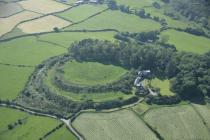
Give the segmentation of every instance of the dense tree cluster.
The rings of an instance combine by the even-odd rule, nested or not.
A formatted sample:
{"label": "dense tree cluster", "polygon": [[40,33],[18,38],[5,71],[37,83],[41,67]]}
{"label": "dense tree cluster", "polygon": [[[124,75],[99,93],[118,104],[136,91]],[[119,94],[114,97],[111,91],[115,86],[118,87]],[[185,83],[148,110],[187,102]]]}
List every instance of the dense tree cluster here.
{"label": "dense tree cluster", "polygon": [[79,61],[95,61],[106,64],[110,64],[117,65],[123,67],[127,69],[149,69],[156,73],[157,75],[161,75],[165,72],[165,68],[169,66],[168,65],[170,61],[172,56],[175,54],[174,49],[161,47],[162,46],[148,45],[140,45],[128,43],[120,43],[114,44],[108,41],[103,41],[87,39],[76,43],[74,43],[70,49],[70,51],[75,59]]}
{"label": "dense tree cluster", "polygon": [[210,11],[209,8],[209,0],[177,0],[175,1],[171,0],[169,5],[167,6],[170,8],[174,11],[177,11],[182,15],[186,17],[190,20],[198,22],[203,24],[203,26],[208,27],[210,26],[209,22],[208,20]]}
{"label": "dense tree cluster", "polygon": [[[172,78],[171,82],[172,86],[172,90],[176,92],[178,95],[184,99],[188,99],[205,96],[210,96],[210,53],[203,55],[198,55],[190,53],[184,52],[178,52],[171,48],[167,48],[160,46],[146,45],[140,45],[128,43],[124,43],[114,44],[108,41],[103,41],[87,39],[73,44],[70,50],[73,57],[79,61],[95,61],[107,64],[112,64],[121,66],[128,69],[150,69],[155,76]],[[162,99],[167,101],[169,99]],[[176,97],[174,100],[176,101]]]}
{"label": "dense tree cluster", "polygon": [[178,71],[174,73],[171,75],[175,75],[175,76],[172,81],[172,89],[184,98],[194,97],[203,96],[210,96],[210,53],[208,53],[204,55],[197,55],[189,53],[179,53],[174,59],[173,57],[174,68]]}
{"label": "dense tree cluster", "polygon": [[115,38],[120,40],[128,42],[130,41],[129,38],[135,39],[136,41],[145,42],[154,42],[158,40],[159,39],[158,34],[159,36],[159,32],[157,31],[151,31],[147,32],[133,33],[126,32],[122,32],[115,35]]}

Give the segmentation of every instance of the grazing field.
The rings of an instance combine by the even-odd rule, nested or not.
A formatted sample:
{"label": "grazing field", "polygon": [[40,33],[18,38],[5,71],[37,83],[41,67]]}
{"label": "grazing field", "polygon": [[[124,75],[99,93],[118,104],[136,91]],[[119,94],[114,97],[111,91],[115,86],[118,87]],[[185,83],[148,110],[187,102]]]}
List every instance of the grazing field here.
{"label": "grazing field", "polygon": [[45,140],[77,140],[77,138],[69,131],[71,130],[69,130],[64,126],[62,127],[58,130],[57,130],[46,138]]}
{"label": "grazing field", "polygon": [[16,98],[20,92],[24,87],[29,77],[33,70],[33,68],[31,68],[25,67],[27,68],[11,66],[0,65],[0,90],[0,99],[5,100],[12,100]]}
{"label": "grazing field", "polygon": [[51,44],[45,42],[41,42],[37,41],[36,37],[23,37],[25,38],[21,38],[13,40],[8,42],[4,42],[0,43],[0,63],[18,64],[27,65],[36,65],[40,63],[44,60],[52,56],[55,56],[66,52],[67,50],[64,48]]}
{"label": "grazing field", "polygon": [[47,86],[53,91],[57,94],[65,97],[71,100],[79,102],[83,102],[88,100],[92,100],[94,102],[102,102],[114,100],[119,99],[127,99],[133,96],[133,94],[125,94],[121,92],[114,92],[98,93],[92,93],[88,94],[86,93],[82,93],[78,94],[78,93],[67,92],[63,90],[58,88],[57,86],[53,84],[52,79],[52,78],[54,74],[54,70],[50,70],[48,73],[48,75],[44,81]]}
{"label": "grazing field", "polygon": [[69,62],[64,65],[64,74],[62,75],[64,79],[65,80],[71,82],[69,83],[73,83],[81,85],[103,85],[109,83],[114,82],[118,80],[125,74],[126,74],[127,70],[123,69],[123,68],[111,65],[105,65],[100,63],[94,62],[86,62],[80,63],[76,61],[71,61],[73,62]]}
{"label": "grazing field", "polygon": [[133,9],[138,9],[146,7],[148,7],[152,6],[153,2],[159,2],[157,3],[162,4],[161,0],[116,0],[117,4],[122,5],[130,6],[132,10]]}
{"label": "grazing field", "polygon": [[157,139],[154,133],[146,126],[142,120],[131,111],[127,110],[123,110],[119,111],[110,113],[84,113],[78,116],[74,122],[73,121],[73,126],[88,140],[107,140],[111,139],[118,140],[148,140],[157,140]]}
{"label": "grazing field", "polygon": [[208,103],[208,105],[204,105],[194,104],[193,105],[195,108],[200,114],[203,118],[205,122],[209,129],[210,129],[210,107]]}
{"label": "grazing field", "polygon": [[160,90],[160,94],[163,96],[172,96],[176,93],[173,93],[170,89],[170,81],[168,80],[163,80],[156,78],[154,79],[152,79],[151,82],[151,86],[155,88],[159,88]]}
{"label": "grazing field", "polygon": [[61,17],[68,20],[75,22],[78,22],[87,18],[90,16],[91,16],[107,8],[107,6],[105,5],[96,5],[84,4],[86,5],[82,5],[78,7],[76,7],[74,8],[69,10],[62,13],[57,14],[57,16]]}
{"label": "grazing field", "polygon": [[207,52],[210,51],[210,39],[200,36],[193,35],[188,33],[176,31],[177,30],[167,30],[163,32],[162,31],[161,35],[168,36],[169,38],[168,43],[172,44],[176,46],[177,50],[182,51],[192,52],[195,53],[202,54]]}
{"label": "grazing field", "polygon": [[[11,109],[0,107],[0,113],[1,111],[0,120],[4,120],[5,121],[0,121],[0,139],[3,140],[37,140],[42,137],[47,133],[53,129],[60,124],[60,122],[54,119],[43,117],[30,115],[26,113],[12,109]],[[8,129],[8,125],[10,124],[15,125],[13,124],[18,123],[18,120],[21,120],[22,124],[17,124],[13,129],[9,130]]]}
{"label": "grazing field", "polygon": [[160,24],[149,19],[144,19],[140,18],[137,16],[124,13],[123,13],[119,11],[112,11],[110,10],[87,20],[79,24],[73,25],[65,29],[88,29],[92,30],[101,29],[115,29],[124,32],[128,31],[131,32],[150,31],[155,30],[159,30],[161,26],[160,25]]}
{"label": "grazing field", "polygon": [[1,2],[0,0],[0,17],[7,17],[19,12],[23,10],[22,9],[18,4],[14,3],[9,3]]}
{"label": "grazing field", "polygon": [[67,9],[70,6],[65,5],[55,1],[51,0],[24,0],[26,1],[22,1],[18,2],[24,9],[36,12],[38,13],[47,14],[60,11]]}
{"label": "grazing field", "polygon": [[79,41],[79,40],[91,38],[92,39],[98,39],[105,40],[114,41],[114,38],[115,32],[63,32],[61,33],[52,33],[44,35],[40,35],[39,37],[42,41],[43,40],[59,44],[60,45],[67,47],[70,47],[71,43],[73,43],[75,41]]}
{"label": "grazing field", "polygon": [[26,11],[22,11],[24,12],[21,12],[12,16],[11,16],[7,18],[0,18],[0,26],[1,24],[0,32],[0,36],[1,36],[6,33],[10,31],[18,24],[23,21],[24,21],[35,18],[40,16],[41,15],[33,12]]}
{"label": "grazing field", "polygon": [[45,17],[44,17],[20,24],[18,27],[20,29],[25,33],[35,33],[46,32],[53,31],[55,27],[59,28],[59,29],[67,26],[71,24],[71,23],[67,21],[62,19],[55,16],[50,15]]}
{"label": "grazing field", "polygon": [[152,127],[158,131],[163,138],[167,140],[175,140],[179,139],[186,140],[207,140],[210,138],[210,134],[207,128],[204,124],[202,120],[192,107],[189,105],[185,105],[181,106],[171,107],[166,107],[150,110],[144,117],[145,121],[149,123]]}

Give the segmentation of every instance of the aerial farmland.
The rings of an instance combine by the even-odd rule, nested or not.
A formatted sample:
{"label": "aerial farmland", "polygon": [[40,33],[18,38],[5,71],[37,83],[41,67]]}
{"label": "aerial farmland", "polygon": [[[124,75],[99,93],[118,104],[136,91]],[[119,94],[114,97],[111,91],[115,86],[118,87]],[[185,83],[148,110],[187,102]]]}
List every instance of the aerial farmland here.
{"label": "aerial farmland", "polygon": [[68,0],[0,0],[0,140],[134,140],[210,140],[210,11],[210,1],[196,0]]}

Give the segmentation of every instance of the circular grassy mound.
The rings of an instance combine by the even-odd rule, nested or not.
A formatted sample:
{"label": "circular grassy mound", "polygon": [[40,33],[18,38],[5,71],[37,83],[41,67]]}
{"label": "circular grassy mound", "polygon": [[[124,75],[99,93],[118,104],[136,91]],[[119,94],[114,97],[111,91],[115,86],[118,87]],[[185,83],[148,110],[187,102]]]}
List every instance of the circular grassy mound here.
{"label": "circular grassy mound", "polygon": [[72,62],[67,62],[63,67],[64,74],[63,72],[62,77],[65,81],[69,81],[68,82],[80,85],[87,85],[91,86],[96,85],[103,85],[105,84],[114,82],[120,79],[123,75],[127,73],[127,70],[123,69],[123,68],[111,65],[105,65],[100,63],[94,62],[85,62],[81,63],[76,61],[70,61]]}

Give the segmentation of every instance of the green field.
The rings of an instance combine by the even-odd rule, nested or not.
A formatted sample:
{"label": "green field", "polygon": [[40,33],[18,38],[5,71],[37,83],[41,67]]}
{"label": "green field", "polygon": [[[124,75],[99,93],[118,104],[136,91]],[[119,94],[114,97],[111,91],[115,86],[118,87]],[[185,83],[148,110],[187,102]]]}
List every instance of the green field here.
{"label": "green field", "polygon": [[210,51],[210,39],[204,37],[198,36],[183,32],[181,32],[174,30],[167,30],[163,32],[162,31],[161,35],[168,36],[169,38],[168,43],[172,44],[176,46],[177,50],[182,51],[192,52],[195,53],[202,54],[207,52]]}
{"label": "green field", "polygon": [[59,95],[63,96],[71,100],[79,102],[83,102],[87,100],[92,100],[94,102],[103,102],[112,100],[121,99],[127,99],[134,95],[132,94],[128,94],[128,95],[121,92],[114,92],[98,93],[92,93],[88,94],[86,93],[82,93],[78,94],[70,92],[67,92],[63,90],[58,88],[57,86],[53,84],[52,79],[52,78],[54,74],[54,70],[50,70],[48,73],[48,75],[45,79],[45,84],[53,91]]}
{"label": "green field", "polygon": [[42,40],[51,42],[56,43],[65,47],[69,47],[71,43],[73,43],[75,41],[79,41],[83,39],[87,39],[89,38],[94,39],[98,39],[105,40],[114,41],[114,35],[117,33],[113,32],[63,32],[59,33],[53,33],[42,35],[41,35],[38,37]]}
{"label": "green field", "polygon": [[25,68],[12,66],[8,66],[0,65],[0,99],[5,100],[10,100],[15,99],[20,92],[24,87],[28,79],[28,78],[31,74],[33,70],[33,68],[29,68],[27,67]]}
{"label": "green field", "polygon": [[122,5],[130,6],[132,10],[133,9],[138,9],[146,7],[148,7],[152,6],[153,1],[154,2],[159,2],[157,3],[162,4],[161,0],[116,0],[117,4]]}
{"label": "green field", "polygon": [[120,140],[150,140],[157,140],[157,139],[154,133],[146,126],[142,120],[131,111],[129,110],[120,110],[122,111],[118,111],[110,113],[84,113],[78,116],[74,122],[73,121],[73,126],[88,140],[105,140],[109,139]]}
{"label": "green field", "polygon": [[69,130],[64,126],[60,128],[58,129],[60,130],[57,130],[46,138],[46,140],[77,140],[77,138],[69,131],[71,130]]}
{"label": "green field", "polygon": [[[43,117],[30,115],[26,113],[12,109],[11,109],[0,107],[0,113],[1,111],[0,120],[4,120],[2,121],[0,121],[0,139],[3,140],[37,140],[42,137],[47,133],[53,129],[60,124],[60,122],[54,119]],[[17,123],[20,118],[22,121],[22,125],[19,124],[11,130],[8,130],[8,125],[10,124],[14,124],[16,121]]]}
{"label": "green field", "polygon": [[37,41],[36,37],[23,37],[25,38],[16,39],[8,42],[4,42],[0,43],[0,63],[18,64],[29,65],[36,65],[40,63],[44,60],[52,56],[55,56],[66,52],[68,50],[67,49],[51,44],[44,42]]}
{"label": "green field", "polygon": [[140,18],[137,16],[120,12],[121,11],[112,11],[110,10],[103,13],[85,21],[79,24],[73,25],[65,29],[87,29],[91,30],[104,29],[116,29],[123,32],[129,31],[130,32],[136,32],[147,31],[158,30],[161,28],[160,24],[149,19],[144,19]]}
{"label": "green field", "polygon": [[62,13],[57,14],[57,16],[61,17],[68,20],[75,22],[78,22],[87,18],[101,11],[106,9],[108,7],[105,5],[96,5],[84,4],[86,5],[82,5],[78,7],[71,9]]}
{"label": "green field", "polygon": [[109,83],[114,82],[120,79],[123,75],[127,73],[127,70],[123,69],[123,68],[111,65],[105,65],[100,63],[94,62],[82,62],[82,63],[75,61],[71,61],[73,62],[67,62],[64,66],[64,74],[62,74],[63,77],[65,81],[69,81],[71,83],[82,85],[103,85]]}
{"label": "green field", "polygon": [[182,105],[184,106],[166,107],[150,110],[144,117],[145,121],[149,123],[153,128],[157,130],[164,139],[169,140],[175,140],[179,139],[186,140],[207,140],[210,138],[210,134],[207,128],[202,121],[202,120],[192,107],[188,105]]}
{"label": "green field", "polygon": [[176,94],[174,93],[170,90],[170,81],[168,80],[161,80],[157,78],[153,79],[151,81],[151,86],[155,88],[159,88],[160,90],[160,94],[163,96],[172,96]]}
{"label": "green field", "polygon": [[204,105],[194,104],[193,105],[198,112],[203,118],[209,129],[210,129],[210,107],[208,103],[208,105]]}

